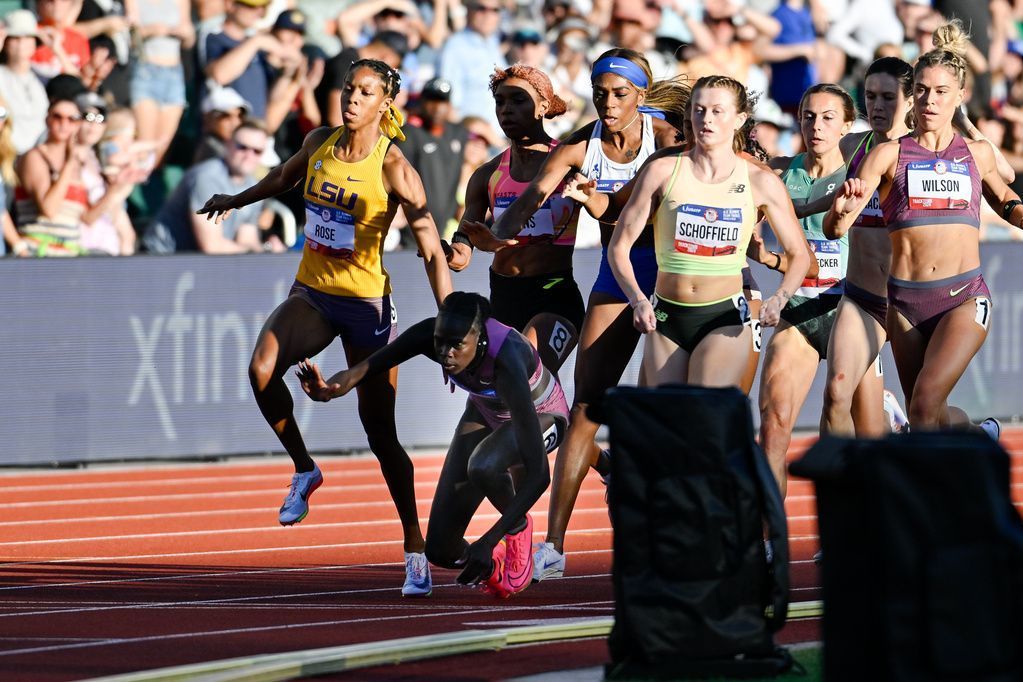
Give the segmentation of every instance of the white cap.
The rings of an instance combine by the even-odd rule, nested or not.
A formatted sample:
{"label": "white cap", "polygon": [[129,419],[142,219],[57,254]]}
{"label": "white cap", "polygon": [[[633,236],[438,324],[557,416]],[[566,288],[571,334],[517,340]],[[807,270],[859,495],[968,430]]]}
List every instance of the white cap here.
{"label": "white cap", "polygon": [[31,11],[24,9],[18,9],[10,12],[4,17],[3,22],[6,27],[6,34],[10,37],[25,37],[27,36],[38,37],[38,24],[35,16]]}
{"label": "white cap", "polygon": [[228,87],[218,87],[220,88],[211,89],[202,101],[200,107],[201,113],[205,114],[215,111],[226,112],[241,108],[247,113],[252,109],[250,105],[235,89]]}

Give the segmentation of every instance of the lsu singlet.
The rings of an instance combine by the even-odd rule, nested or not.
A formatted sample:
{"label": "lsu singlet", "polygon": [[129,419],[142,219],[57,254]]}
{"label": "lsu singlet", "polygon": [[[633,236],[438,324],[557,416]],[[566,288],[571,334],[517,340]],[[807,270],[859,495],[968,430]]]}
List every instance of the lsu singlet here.
{"label": "lsu singlet", "polygon": [[652,118],[649,114],[641,113],[643,130],[641,146],[635,158],[627,163],[618,163],[607,158],[603,151],[601,139],[602,123],[598,120],[595,124],[588,143],[581,171],[588,179],[596,181],[596,191],[607,195],[616,192],[635,176],[643,162],[656,150]]}
{"label": "lsu singlet", "polygon": [[[560,246],[573,246],[575,242],[579,205],[573,200],[560,197],[564,184],[563,182],[530,218],[515,237],[519,246],[548,241]],[[488,181],[488,193],[491,211],[495,222],[529,185],[529,182],[520,182],[513,179],[510,171],[511,151],[510,146],[501,156],[499,164]],[[552,151],[559,141],[553,140],[550,145]]]}
{"label": "lsu singlet", "polygon": [[[876,189],[870,200],[854,221],[853,226],[870,228],[875,227],[886,227],[878,193]],[[871,131],[861,139],[861,140],[848,164],[848,170],[847,177],[854,177],[860,165],[875,143],[875,131]]]}
{"label": "lsu singlet", "polygon": [[711,184],[700,182],[693,173],[691,158],[680,153],[662,200],[654,216],[655,249],[658,267],[661,271],[676,274],[715,275],[740,275],[746,263],[746,251],[756,219],[757,211],[753,201],[747,162],[739,157],[731,175],[723,182]]}
{"label": "lsu singlet", "polygon": [[[798,219],[818,262],[819,270],[817,278],[805,278],[795,295],[810,298],[814,298],[823,294],[841,295],[848,261],[848,233],[837,240],[829,240],[823,233],[824,213],[818,213]],[[795,156],[781,178],[794,205],[805,205],[832,194],[842,186],[846,176],[846,165],[822,178],[812,178],[804,167],[806,154]]]}
{"label": "lsu singlet", "polygon": [[891,187],[883,202],[882,207],[889,232],[915,226],[960,223],[980,228],[981,177],[966,141],[957,133],[945,151],[935,152],[924,148],[910,136],[900,137],[898,163]]}
{"label": "lsu singlet", "polygon": [[382,178],[383,161],[392,140],[382,135],[370,154],[362,160],[350,163],[338,160],[334,154],[334,146],[345,128],[339,127],[308,160],[304,192],[304,201],[306,217],[304,249],[296,280],[322,292],[334,295],[367,298],[389,295],[391,290],[389,277],[382,264],[384,240],[398,205],[389,200]]}

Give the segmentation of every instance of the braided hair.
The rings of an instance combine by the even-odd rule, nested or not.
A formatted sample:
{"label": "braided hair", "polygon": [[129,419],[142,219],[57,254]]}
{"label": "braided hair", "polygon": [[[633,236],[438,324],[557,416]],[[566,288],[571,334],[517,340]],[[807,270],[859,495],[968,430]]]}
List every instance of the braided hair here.
{"label": "braided hair", "polygon": [[491,316],[491,305],[489,299],[479,294],[470,292],[456,291],[449,294],[439,307],[439,313],[467,318],[472,321],[470,328],[481,332],[485,323]]}
{"label": "braided hair", "polygon": [[379,77],[386,96],[394,99],[400,90],[401,84],[401,78],[400,73],[381,60],[371,59],[359,59],[352,63],[346,75],[346,81],[358,68],[368,68],[374,71]]}

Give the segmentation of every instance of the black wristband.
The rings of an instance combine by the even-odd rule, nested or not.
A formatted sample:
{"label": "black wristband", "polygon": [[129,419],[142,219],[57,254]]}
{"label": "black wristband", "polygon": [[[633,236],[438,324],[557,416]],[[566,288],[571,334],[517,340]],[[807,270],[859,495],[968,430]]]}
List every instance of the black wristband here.
{"label": "black wristband", "polygon": [[1016,206],[1023,205],[1023,201],[1018,199],[1014,199],[1005,203],[1002,208],[1002,216],[1004,220],[1008,221],[1012,211]]}
{"label": "black wristband", "polygon": [[772,253],[769,255],[775,255],[776,261],[774,265],[765,265],[769,269],[777,271],[781,264],[781,254],[777,253]]}
{"label": "black wristband", "polygon": [[473,245],[468,235],[461,231],[455,231],[452,235],[451,242],[452,244],[457,243],[461,243],[467,245],[471,248],[473,248]]}

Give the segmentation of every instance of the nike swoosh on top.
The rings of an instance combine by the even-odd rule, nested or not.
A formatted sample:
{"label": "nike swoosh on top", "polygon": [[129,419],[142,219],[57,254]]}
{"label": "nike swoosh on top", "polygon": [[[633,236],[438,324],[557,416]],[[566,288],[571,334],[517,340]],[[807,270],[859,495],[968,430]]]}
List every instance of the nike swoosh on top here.
{"label": "nike swoosh on top", "polygon": [[954,297],[958,295],[964,291],[967,287],[969,285],[964,285],[964,286],[958,289],[950,289],[950,297]]}
{"label": "nike swoosh on top", "polygon": [[614,63],[610,64],[610,68],[624,69],[627,68],[625,65],[621,65],[613,64]]}
{"label": "nike swoosh on top", "polygon": [[360,182],[363,180],[359,179],[353,178],[351,176],[347,176],[347,181],[352,182]]}
{"label": "nike swoosh on top", "polygon": [[960,163],[970,157],[966,156],[962,156],[964,157],[957,158],[953,158],[953,163]]}

